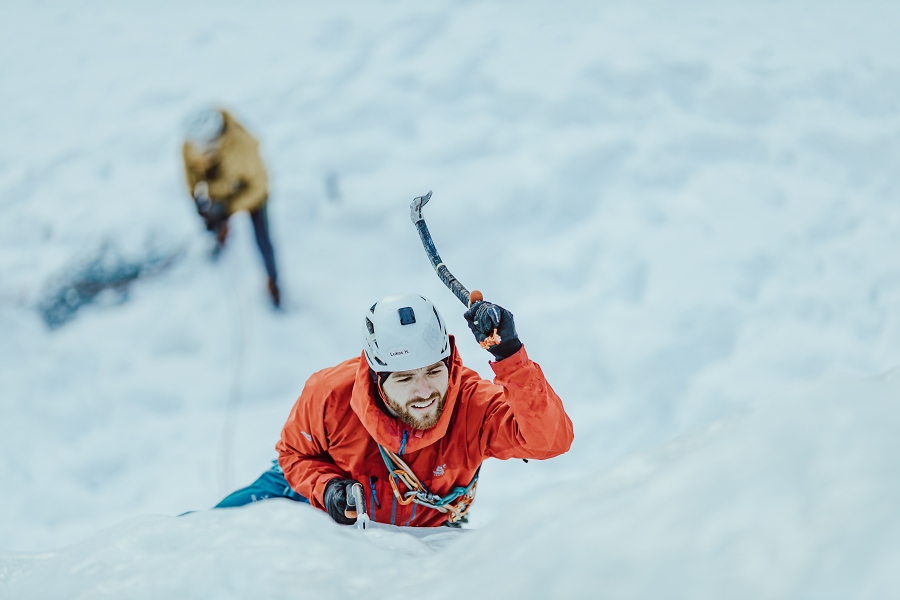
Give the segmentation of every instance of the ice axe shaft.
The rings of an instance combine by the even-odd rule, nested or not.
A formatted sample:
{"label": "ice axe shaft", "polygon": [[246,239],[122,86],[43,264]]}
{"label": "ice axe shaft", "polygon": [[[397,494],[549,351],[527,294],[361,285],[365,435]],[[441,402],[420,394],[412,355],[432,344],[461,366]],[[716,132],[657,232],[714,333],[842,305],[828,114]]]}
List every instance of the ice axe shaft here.
{"label": "ice axe shaft", "polygon": [[356,483],[350,486],[347,502],[348,508],[355,508],[357,515],[356,525],[358,529],[366,529],[369,522],[369,518],[365,510],[365,498],[363,488],[360,483]]}
{"label": "ice axe shaft", "polygon": [[[410,217],[419,234],[422,243],[436,273],[441,280],[467,308],[476,302],[483,300],[483,294],[477,290],[468,291],[461,283],[449,270],[442,260],[436,249],[432,238],[422,214],[423,207],[431,198],[433,191],[429,191],[426,195],[414,198],[410,206]],[[495,329],[493,334],[480,342],[481,347],[487,349],[497,344],[501,341]]]}
{"label": "ice axe shaft", "polygon": [[449,270],[442,260],[436,249],[432,238],[422,214],[422,209],[431,198],[433,191],[429,191],[425,196],[415,197],[410,206],[410,213],[411,219],[418,232],[426,252],[438,276],[441,280],[467,308],[477,301],[483,300],[483,295],[477,290],[469,292]]}

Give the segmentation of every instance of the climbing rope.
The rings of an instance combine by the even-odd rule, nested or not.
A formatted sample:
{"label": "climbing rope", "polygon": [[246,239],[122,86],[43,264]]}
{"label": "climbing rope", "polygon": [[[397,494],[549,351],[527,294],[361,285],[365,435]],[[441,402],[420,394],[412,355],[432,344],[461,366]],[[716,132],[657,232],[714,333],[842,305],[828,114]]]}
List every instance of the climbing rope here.
{"label": "climbing rope", "polygon": [[[397,455],[379,444],[378,448],[390,475],[389,481],[397,501],[404,506],[413,503],[427,507],[448,515],[448,522],[453,525],[460,521],[466,514],[470,508],[475,496],[475,491],[480,471],[480,467],[476,472],[471,482],[465,487],[460,486],[455,488],[447,495],[443,497],[429,492],[405,462]],[[401,492],[399,488],[400,481],[406,486],[407,492]]]}
{"label": "climbing rope", "polygon": [[233,366],[231,370],[232,377],[229,388],[229,395],[225,408],[217,460],[218,465],[220,494],[228,494],[232,489],[231,481],[234,468],[233,450],[237,418],[242,399],[242,388],[246,349],[247,312],[243,310],[233,265],[234,257],[230,261],[227,255],[219,257],[226,262],[225,274],[227,291],[226,295],[230,301],[231,321],[233,328]]}

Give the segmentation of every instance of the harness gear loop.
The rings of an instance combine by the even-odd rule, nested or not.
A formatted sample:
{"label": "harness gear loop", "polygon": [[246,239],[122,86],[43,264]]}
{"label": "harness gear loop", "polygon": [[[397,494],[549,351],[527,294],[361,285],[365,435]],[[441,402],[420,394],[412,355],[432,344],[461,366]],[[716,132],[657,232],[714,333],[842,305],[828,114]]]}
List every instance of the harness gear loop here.
{"label": "harness gear loop", "polygon": [[[390,475],[389,479],[391,487],[397,501],[402,505],[413,503],[427,507],[448,515],[448,523],[454,524],[464,517],[470,508],[475,496],[475,491],[480,471],[480,467],[476,472],[471,482],[465,487],[459,486],[455,488],[447,495],[442,497],[429,492],[416,476],[407,464],[397,455],[379,444],[379,451]],[[401,492],[398,484],[400,480],[409,491]]]}

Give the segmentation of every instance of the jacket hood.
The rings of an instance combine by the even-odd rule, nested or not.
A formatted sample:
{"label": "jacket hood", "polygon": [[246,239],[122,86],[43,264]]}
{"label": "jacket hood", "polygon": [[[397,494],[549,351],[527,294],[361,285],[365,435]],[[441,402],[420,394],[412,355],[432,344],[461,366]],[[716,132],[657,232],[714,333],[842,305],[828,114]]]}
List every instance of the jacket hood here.
{"label": "jacket hood", "polygon": [[[351,397],[351,407],[373,439],[379,444],[398,454],[412,452],[428,446],[444,437],[447,431],[460,395],[460,377],[463,365],[455,344],[455,336],[449,335],[451,348],[448,387],[442,414],[436,425],[424,430],[414,429],[398,419],[384,413],[378,406],[374,397],[368,365],[364,353],[361,353]],[[406,433],[406,442],[403,446],[404,433]]]}

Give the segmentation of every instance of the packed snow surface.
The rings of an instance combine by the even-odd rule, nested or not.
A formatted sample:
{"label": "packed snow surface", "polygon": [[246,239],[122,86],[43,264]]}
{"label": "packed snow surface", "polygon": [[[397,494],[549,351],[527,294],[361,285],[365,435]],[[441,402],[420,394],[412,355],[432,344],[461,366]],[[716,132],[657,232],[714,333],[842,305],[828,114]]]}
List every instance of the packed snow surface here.
{"label": "packed snow surface", "polygon": [[[595,2],[87,3],[49,1],[0,5],[0,420],[0,598],[192,598],[501,597],[885,598],[900,595],[900,437],[900,49],[898,3]],[[269,467],[283,421],[309,374],[359,353],[362,311],[384,295],[413,290],[433,299],[449,322],[466,363],[489,377],[488,355],[470,338],[457,301],[435,278],[409,219],[409,201],[434,189],[425,216],[443,258],[460,281],[513,311],[521,338],[566,405],[576,428],[571,452],[547,462],[489,461],[483,469],[470,531],[418,538],[399,531],[342,529],[311,507],[276,500],[227,511],[204,510]],[[287,309],[270,310],[249,219],[236,216],[229,245],[218,262],[183,186],[179,150],[184,115],[211,102],[230,108],[260,139],[271,177],[270,219]],[[171,256],[165,267],[99,294],[63,325],[49,329],[39,309],[98,257],[125,265]]]}

